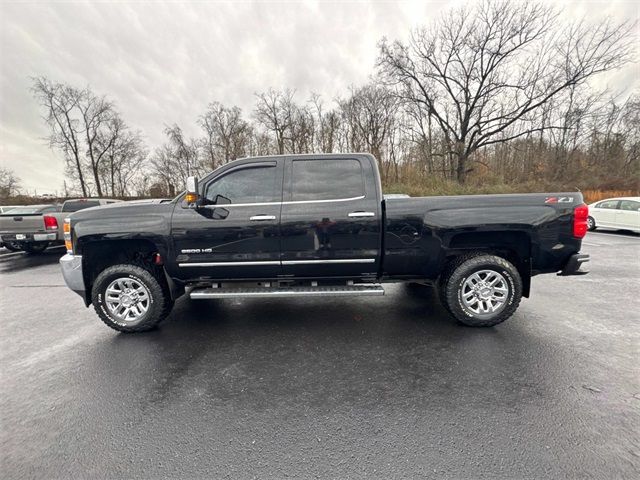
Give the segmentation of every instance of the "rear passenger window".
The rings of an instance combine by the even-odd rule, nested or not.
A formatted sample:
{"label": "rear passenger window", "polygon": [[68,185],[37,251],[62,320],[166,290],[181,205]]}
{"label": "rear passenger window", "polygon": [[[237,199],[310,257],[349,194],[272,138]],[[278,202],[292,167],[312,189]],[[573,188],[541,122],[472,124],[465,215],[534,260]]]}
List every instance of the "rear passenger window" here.
{"label": "rear passenger window", "polygon": [[364,185],[361,165],[359,161],[354,159],[342,159],[338,160],[294,160],[292,170],[292,201],[299,201],[328,200],[350,198],[364,196]]}
{"label": "rear passenger window", "polygon": [[640,208],[640,202],[633,201],[629,200],[621,200],[619,209],[629,211],[638,211]]}

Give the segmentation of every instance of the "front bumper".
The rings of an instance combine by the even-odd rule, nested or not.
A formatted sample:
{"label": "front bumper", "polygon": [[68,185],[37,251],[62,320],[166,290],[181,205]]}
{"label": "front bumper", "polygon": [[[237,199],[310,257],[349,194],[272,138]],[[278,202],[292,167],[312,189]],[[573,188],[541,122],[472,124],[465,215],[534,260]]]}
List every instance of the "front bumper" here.
{"label": "front bumper", "polygon": [[85,296],[85,287],[82,266],[82,255],[75,255],[67,253],[59,261],[64,279],[68,287],[73,291],[77,293],[84,298]]}
{"label": "front bumper", "polygon": [[573,254],[569,259],[564,268],[557,274],[560,276],[583,275],[588,274],[589,270],[583,265],[589,261],[591,257],[587,254]]}

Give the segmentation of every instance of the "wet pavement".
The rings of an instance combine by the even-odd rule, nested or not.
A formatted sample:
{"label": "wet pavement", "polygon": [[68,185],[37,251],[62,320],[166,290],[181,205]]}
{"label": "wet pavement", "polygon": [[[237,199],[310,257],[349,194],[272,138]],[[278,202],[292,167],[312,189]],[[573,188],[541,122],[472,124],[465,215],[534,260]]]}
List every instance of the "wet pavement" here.
{"label": "wet pavement", "polygon": [[213,478],[355,477],[514,478],[637,478],[640,474],[640,237],[631,235],[595,232],[587,236],[582,250],[592,255],[590,276],[562,278],[550,274],[534,278],[531,298],[524,300],[514,317],[493,329],[471,329],[450,320],[428,287],[389,286],[384,297],[194,301],[182,298],[161,328],[144,334],[120,334],[105,327],[77,295],[65,288],[57,264],[61,249],[36,256],[0,252],[0,471],[4,478],[149,478],[166,477]]}

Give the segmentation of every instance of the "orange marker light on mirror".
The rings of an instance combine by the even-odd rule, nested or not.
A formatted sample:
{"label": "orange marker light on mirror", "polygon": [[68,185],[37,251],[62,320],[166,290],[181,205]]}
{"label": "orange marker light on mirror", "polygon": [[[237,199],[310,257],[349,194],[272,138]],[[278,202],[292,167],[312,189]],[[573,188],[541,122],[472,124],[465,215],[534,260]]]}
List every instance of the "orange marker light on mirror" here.
{"label": "orange marker light on mirror", "polygon": [[198,195],[194,193],[187,193],[185,197],[185,199],[188,204],[192,204],[197,202],[198,198]]}

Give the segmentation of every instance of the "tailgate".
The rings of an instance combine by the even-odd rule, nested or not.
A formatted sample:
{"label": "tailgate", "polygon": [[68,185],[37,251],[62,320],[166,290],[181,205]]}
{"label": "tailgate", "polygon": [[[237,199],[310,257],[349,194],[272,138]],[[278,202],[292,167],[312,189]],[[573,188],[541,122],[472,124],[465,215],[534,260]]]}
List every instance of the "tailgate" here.
{"label": "tailgate", "polygon": [[28,233],[43,232],[45,231],[43,217],[41,213],[36,214],[6,215],[0,215],[0,235],[4,233]]}

